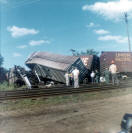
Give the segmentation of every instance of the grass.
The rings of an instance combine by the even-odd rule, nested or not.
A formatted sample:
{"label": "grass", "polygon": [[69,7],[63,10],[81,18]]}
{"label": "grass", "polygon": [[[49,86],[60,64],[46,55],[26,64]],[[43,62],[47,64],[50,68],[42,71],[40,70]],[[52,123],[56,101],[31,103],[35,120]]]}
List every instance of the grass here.
{"label": "grass", "polygon": [[4,83],[0,83],[0,91],[4,91],[15,90],[26,88],[26,86],[23,86],[18,88],[14,87],[14,84],[10,85],[8,85],[8,82],[2,82]]}
{"label": "grass", "polygon": [[5,101],[5,102],[0,104],[0,111],[16,110],[19,109],[26,109],[42,106],[48,106],[64,104],[71,103],[84,102],[82,101],[95,100],[104,99],[106,98],[119,96],[123,95],[132,94],[132,89],[130,88],[128,88],[123,90],[117,89],[119,90],[113,90],[97,92],[92,92],[88,93],[78,94],[63,96],[59,96],[51,97],[47,99],[42,98],[32,99],[12,100],[14,101]]}
{"label": "grass", "polygon": [[0,91],[1,91],[14,90],[14,88],[15,90],[14,85],[10,85],[9,87],[8,82],[2,82],[4,83],[0,83]]}
{"label": "grass", "polygon": [[[16,110],[19,109],[27,109],[36,107],[57,105],[61,104],[74,103],[86,101],[91,100],[105,99],[106,98],[119,96],[123,95],[132,94],[132,88],[128,88],[124,89],[116,89],[105,91],[95,92],[91,92],[87,93],[77,94],[62,96],[57,96],[46,98],[48,99],[42,98],[29,99],[13,100],[9,101],[5,101],[1,103],[0,104],[0,111]],[[5,90],[13,90],[16,89],[12,86],[8,86],[7,82],[2,83],[4,84],[0,84],[0,91]]]}

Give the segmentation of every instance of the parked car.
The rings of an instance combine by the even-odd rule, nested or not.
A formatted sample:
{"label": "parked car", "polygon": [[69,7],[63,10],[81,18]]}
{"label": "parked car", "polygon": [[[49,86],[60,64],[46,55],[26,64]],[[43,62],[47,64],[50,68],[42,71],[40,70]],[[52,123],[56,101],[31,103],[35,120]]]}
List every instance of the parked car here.
{"label": "parked car", "polygon": [[121,123],[121,131],[118,133],[132,133],[132,114],[130,114],[126,113],[123,117]]}

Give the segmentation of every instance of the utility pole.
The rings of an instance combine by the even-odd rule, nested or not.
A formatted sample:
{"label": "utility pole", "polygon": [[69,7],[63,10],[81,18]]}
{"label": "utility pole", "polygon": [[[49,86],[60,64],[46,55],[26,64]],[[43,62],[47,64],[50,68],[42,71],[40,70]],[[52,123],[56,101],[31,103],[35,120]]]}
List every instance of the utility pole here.
{"label": "utility pole", "polygon": [[131,46],[129,33],[128,24],[128,17],[127,13],[124,13],[126,26],[127,33],[128,39],[128,44],[129,52],[131,52]]}
{"label": "utility pole", "polygon": [[[1,23],[1,17],[2,19],[1,14],[2,12],[1,5],[0,3],[0,59],[2,57],[1,52],[1,41],[2,43],[1,38],[2,40],[1,35],[1,31],[2,29],[1,26],[2,28]],[[0,63],[0,68],[1,68],[1,64]],[[0,74],[1,74],[1,69],[0,70]],[[0,76],[1,76],[2,75],[0,75]]]}

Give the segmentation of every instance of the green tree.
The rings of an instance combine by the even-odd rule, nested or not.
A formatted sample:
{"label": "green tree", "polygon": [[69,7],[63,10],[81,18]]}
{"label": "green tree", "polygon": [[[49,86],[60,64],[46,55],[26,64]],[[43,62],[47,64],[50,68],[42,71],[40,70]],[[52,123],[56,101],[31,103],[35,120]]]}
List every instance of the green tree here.
{"label": "green tree", "polygon": [[4,59],[1,55],[0,53],[0,83],[1,83],[7,80],[6,77],[7,70],[3,67],[2,67],[4,60]]}
{"label": "green tree", "polygon": [[0,53],[0,55],[0,68],[3,64],[4,59],[1,55]]}
{"label": "green tree", "polygon": [[69,50],[73,53],[71,54],[75,56],[86,55],[98,55],[100,53],[98,52],[93,49],[87,49],[86,51],[82,51],[80,52],[73,49],[71,49]]}

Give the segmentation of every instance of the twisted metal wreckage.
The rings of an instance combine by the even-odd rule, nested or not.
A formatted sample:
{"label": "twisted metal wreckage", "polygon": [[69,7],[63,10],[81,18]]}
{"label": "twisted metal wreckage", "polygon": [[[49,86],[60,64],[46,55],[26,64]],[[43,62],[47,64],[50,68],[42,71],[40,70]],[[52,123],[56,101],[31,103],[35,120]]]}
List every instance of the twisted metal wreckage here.
{"label": "twisted metal wreckage", "polygon": [[[52,82],[53,83],[57,83],[64,84],[65,82],[65,78],[64,76],[66,72],[67,72],[71,73],[76,66],[79,71],[80,71],[79,77],[79,81],[84,83],[85,79],[89,79],[90,82],[90,75],[91,71],[92,71],[98,70],[102,76],[106,67],[107,69],[109,67],[112,60],[114,60],[116,65],[117,65],[118,71],[119,74],[123,74],[131,76],[132,74],[132,53],[128,52],[102,52],[99,59],[99,57],[95,55],[77,56],[69,56],[61,55],[45,52],[35,52],[25,61],[26,66],[30,69],[30,71],[26,71],[22,68],[19,66],[15,66],[13,70],[10,71],[9,76],[8,76],[12,83],[13,82],[17,82],[15,83],[19,84],[21,83],[18,81],[22,81],[31,89],[34,85],[38,85],[41,82],[44,86]],[[13,73],[14,76],[13,77],[11,73]],[[14,77],[15,77],[16,78],[11,78]]]}
{"label": "twisted metal wreckage", "polygon": [[[78,56],[68,56],[56,54],[45,52],[34,52],[26,61],[25,63],[28,68],[30,68],[31,71],[28,72],[19,66],[15,66],[11,73],[13,70],[17,78],[12,81],[15,82],[21,79],[23,80],[28,87],[28,88],[32,89],[31,88],[35,83],[37,84],[41,82],[41,83],[43,82],[45,84],[51,82],[51,81],[55,83],[60,83],[64,84],[65,82],[65,78],[64,76],[66,72],[67,72],[71,73],[74,69],[76,67],[80,72],[79,77],[79,81],[82,82],[83,82],[84,79],[89,76],[91,69],[96,69],[94,64],[98,64],[97,61],[97,60],[93,62],[93,58],[99,59],[97,57],[92,55],[86,56],[76,57]],[[10,75],[9,77],[11,77]],[[18,81],[17,83],[19,83]]]}

